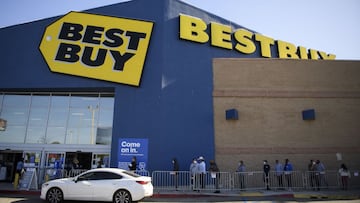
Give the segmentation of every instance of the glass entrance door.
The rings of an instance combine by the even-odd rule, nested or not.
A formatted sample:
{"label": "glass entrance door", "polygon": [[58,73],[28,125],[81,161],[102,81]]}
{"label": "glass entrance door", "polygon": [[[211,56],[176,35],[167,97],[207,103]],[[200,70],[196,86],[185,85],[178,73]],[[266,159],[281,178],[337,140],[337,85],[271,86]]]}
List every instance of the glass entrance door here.
{"label": "glass entrance door", "polygon": [[21,160],[23,156],[23,152],[21,151],[1,151],[0,154],[0,181],[11,182],[15,181],[14,180],[15,173],[16,169],[16,166],[17,162]]}
{"label": "glass entrance door", "polygon": [[87,169],[85,170],[91,169],[92,153],[90,152],[66,152],[66,156],[65,161],[66,165],[66,169],[70,170],[73,169]]}
{"label": "glass entrance door", "polygon": [[46,168],[63,169],[64,169],[64,161],[65,153],[63,152],[47,152],[46,163]]}
{"label": "glass entrance door", "polygon": [[92,168],[105,168],[109,167],[110,163],[110,155],[107,153],[94,153],[93,155],[92,164]]}
{"label": "glass entrance door", "polygon": [[45,177],[45,181],[55,179],[66,177],[67,173],[67,172],[68,171],[64,170],[64,165],[65,153],[63,152],[46,152],[45,169],[46,172]]}
{"label": "glass entrance door", "polygon": [[40,166],[41,156],[41,152],[37,151],[25,151],[24,154],[24,167],[27,168],[34,168],[38,169]]}

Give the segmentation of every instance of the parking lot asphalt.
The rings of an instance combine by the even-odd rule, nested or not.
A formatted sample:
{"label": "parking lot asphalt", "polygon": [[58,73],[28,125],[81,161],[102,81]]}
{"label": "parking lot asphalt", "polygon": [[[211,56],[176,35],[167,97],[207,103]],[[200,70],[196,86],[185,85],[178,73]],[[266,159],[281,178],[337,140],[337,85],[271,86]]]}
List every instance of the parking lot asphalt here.
{"label": "parking lot asphalt", "polygon": [[[204,198],[235,199],[241,200],[246,199],[313,199],[340,200],[360,200],[360,189],[358,188],[356,189],[343,190],[337,189],[326,189],[318,191],[308,190],[293,190],[295,191],[287,190],[247,190],[243,191],[233,190],[225,190],[218,193],[214,193],[211,191],[199,191],[201,192],[192,191],[160,190],[154,190],[154,195],[150,198],[146,198],[147,201],[152,201],[164,199],[179,199],[200,198]],[[0,194],[27,195],[31,195],[35,196],[40,195],[40,190],[20,190],[13,188],[12,183],[6,183],[0,182]]]}

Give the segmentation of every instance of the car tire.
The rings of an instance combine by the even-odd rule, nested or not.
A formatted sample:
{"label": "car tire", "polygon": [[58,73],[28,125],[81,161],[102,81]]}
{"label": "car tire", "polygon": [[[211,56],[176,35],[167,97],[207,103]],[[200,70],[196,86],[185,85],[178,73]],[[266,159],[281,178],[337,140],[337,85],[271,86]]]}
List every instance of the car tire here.
{"label": "car tire", "polygon": [[59,203],[63,202],[64,197],[63,194],[62,190],[60,188],[54,187],[55,188],[50,188],[46,194],[46,200],[50,203]]}
{"label": "car tire", "polygon": [[113,198],[113,203],[130,203],[132,202],[132,198],[130,193],[126,190],[119,190],[115,192]]}

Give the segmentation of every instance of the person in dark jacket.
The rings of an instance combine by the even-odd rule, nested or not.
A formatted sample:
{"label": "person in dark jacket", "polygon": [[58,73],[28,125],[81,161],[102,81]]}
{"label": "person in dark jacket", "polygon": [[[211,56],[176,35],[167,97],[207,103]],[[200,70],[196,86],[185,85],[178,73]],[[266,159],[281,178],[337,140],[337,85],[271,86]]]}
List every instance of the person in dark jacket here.
{"label": "person in dark jacket", "polygon": [[269,165],[267,160],[264,160],[264,164],[263,168],[264,174],[264,180],[267,190],[268,190],[270,189],[269,184],[269,177],[270,167],[271,169],[270,165]]}
{"label": "person in dark jacket", "polygon": [[215,193],[220,193],[219,186],[219,181],[220,175],[219,173],[220,171],[215,161],[214,160],[210,160],[209,164],[210,164],[209,170],[211,174],[212,179],[215,179],[215,186],[216,190]]}
{"label": "person in dark jacket", "polygon": [[289,189],[291,190],[292,186],[292,181],[291,174],[293,170],[293,167],[288,158],[287,160],[286,158],[284,166],[284,172],[286,181]]}
{"label": "person in dark jacket", "polygon": [[176,190],[178,189],[178,178],[179,164],[177,160],[177,158],[173,158],[172,160],[173,168],[174,181]]}
{"label": "person in dark jacket", "polygon": [[129,163],[129,167],[128,165],[130,171],[136,171],[137,167],[137,160],[135,156],[133,156],[133,157],[130,164]]}

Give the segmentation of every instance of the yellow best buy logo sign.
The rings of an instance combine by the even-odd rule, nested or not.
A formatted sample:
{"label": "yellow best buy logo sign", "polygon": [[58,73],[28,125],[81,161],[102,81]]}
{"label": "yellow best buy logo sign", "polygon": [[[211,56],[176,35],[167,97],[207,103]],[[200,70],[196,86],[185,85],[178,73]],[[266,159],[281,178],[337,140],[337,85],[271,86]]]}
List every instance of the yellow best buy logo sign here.
{"label": "yellow best buy logo sign", "polygon": [[[309,59],[316,60],[320,59],[325,60],[335,60],[336,55],[313,49],[308,49],[302,46],[295,46],[294,44],[280,40],[275,40],[267,36],[244,29],[240,29],[234,30],[231,25],[226,25],[215,22],[210,22],[209,26],[203,19],[183,14],[180,14],[179,18],[180,20],[180,39],[204,44],[207,43],[214,47],[236,51],[242,54],[253,54],[259,49],[262,57],[268,58],[279,57],[277,58]],[[276,45],[277,48],[274,54],[272,47]]]}
{"label": "yellow best buy logo sign", "polygon": [[75,12],[71,12],[66,15],[47,27],[44,33],[40,46],[40,50],[48,65],[51,71],[61,73],[103,80],[137,86],[139,85],[144,65],[153,27],[153,22],[144,21],[91,14]]}

